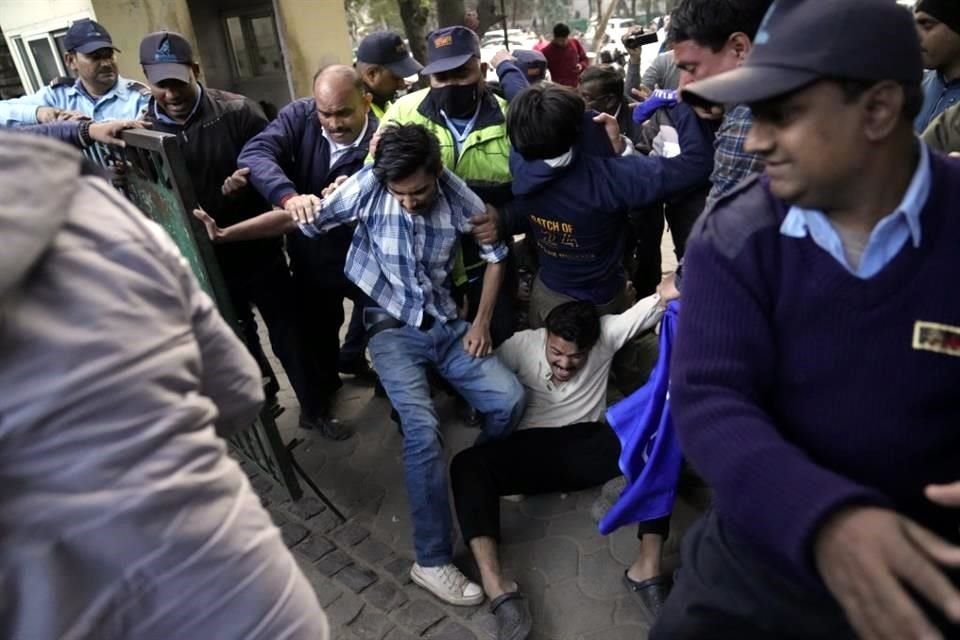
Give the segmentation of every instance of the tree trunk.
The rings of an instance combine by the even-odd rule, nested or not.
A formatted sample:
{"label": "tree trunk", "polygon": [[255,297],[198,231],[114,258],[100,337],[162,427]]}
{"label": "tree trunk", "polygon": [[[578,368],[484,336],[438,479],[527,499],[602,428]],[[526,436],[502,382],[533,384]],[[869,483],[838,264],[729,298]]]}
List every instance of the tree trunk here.
{"label": "tree trunk", "polygon": [[409,44],[411,54],[422,64],[426,65],[426,34],[425,29],[428,15],[428,11],[422,4],[421,0],[397,0],[401,17]]}
{"label": "tree trunk", "polygon": [[646,0],[646,7],[645,21],[648,25],[652,19],[653,9],[653,0]]}
{"label": "tree trunk", "polygon": [[444,27],[458,25],[462,25],[465,13],[465,8],[463,0],[436,0],[437,19],[438,27]]}
{"label": "tree trunk", "polygon": [[593,51],[596,51],[599,59],[599,52],[603,45],[606,26],[618,3],[618,0],[609,0],[609,3],[605,9],[602,8],[602,0],[598,0],[598,9],[602,9],[599,16],[593,43]]}
{"label": "tree trunk", "polygon": [[478,35],[482,37],[492,26],[497,25],[507,18],[500,10],[499,0],[481,0],[477,3],[478,21],[479,19]]}

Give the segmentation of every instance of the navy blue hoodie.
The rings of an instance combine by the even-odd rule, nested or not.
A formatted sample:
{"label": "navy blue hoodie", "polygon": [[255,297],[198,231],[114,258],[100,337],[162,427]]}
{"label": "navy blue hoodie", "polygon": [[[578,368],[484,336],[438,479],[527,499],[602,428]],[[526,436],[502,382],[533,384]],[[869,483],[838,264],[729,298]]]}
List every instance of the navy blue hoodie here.
{"label": "navy blue hoodie", "polygon": [[515,200],[511,208],[512,215],[525,215],[536,242],[540,264],[540,278],[551,290],[577,299],[603,304],[612,300],[625,285],[626,279],[622,264],[628,210],[659,202],[698,186],[708,179],[713,166],[713,135],[688,105],[680,104],[669,110],[679,136],[682,155],[672,158],[638,156],[604,157],[583,149],[580,144],[574,147],[572,160],[565,166],[552,167],[542,160],[527,161],[513,150],[510,160]]}

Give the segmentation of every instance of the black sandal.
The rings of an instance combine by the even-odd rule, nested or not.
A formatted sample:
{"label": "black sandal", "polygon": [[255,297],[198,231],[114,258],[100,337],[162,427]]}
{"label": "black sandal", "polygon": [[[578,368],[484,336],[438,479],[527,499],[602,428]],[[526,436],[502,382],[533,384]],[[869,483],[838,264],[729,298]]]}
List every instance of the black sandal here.
{"label": "black sandal", "polygon": [[497,625],[497,640],[527,640],[532,628],[532,617],[527,600],[519,591],[505,593],[493,600],[490,604],[490,611],[496,617]]}
{"label": "black sandal", "polygon": [[656,619],[661,611],[673,585],[672,579],[666,575],[661,575],[642,581],[636,581],[630,578],[625,570],[624,575],[624,583],[628,590],[635,595],[643,606],[648,616],[648,622],[652,624]]}

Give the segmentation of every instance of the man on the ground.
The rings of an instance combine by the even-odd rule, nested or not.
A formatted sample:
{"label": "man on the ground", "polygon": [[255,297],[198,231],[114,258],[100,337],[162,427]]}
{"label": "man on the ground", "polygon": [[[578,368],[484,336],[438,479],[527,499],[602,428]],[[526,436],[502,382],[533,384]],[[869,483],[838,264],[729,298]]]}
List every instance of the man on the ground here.
{"label": "man on the ground", "polygon": [[72,23],[64,37],[65,56],[64,61],[68,70],[77,77],[56,78],[47,86],[33,94],[0,102],[0,125],[10,127],[51,122],[64,119],[131,120],[139,118],[143,113],[150,96],[149,88],[137,81],[121,77],[117,68],[116,51],[110,35],[104,27],[93,20],[83,19]]}
{"label": "man on the ground", "polygon": [[[777,2],[757,35],[752,55],[740,69],[686,87],[684,97],[718,104],[749,103],[755,118],[744,148],[766,160],[765,175],[742,185],[703,217],[688,244],[683,301],[671,372],[672,413],[684,454],[714,490],[714,506],[686,536],[679,579],[650,637],[656,640],[714,637],[763,638],[956,638],[960,614],[960,512],[932,501],[945,496],[927,487],[957,480],[960,365],[958,299],[944,294],[936,275],[958,270],[960,165],[928,150],[915,136],[912,124],[921,106],[922,55],[910,14],[891,0],[846,0],[842,3]],[[870,51],[870,57],[849,56],[849,51]]]}
{"label": "man on the ground", "polygon": [[[461,532],[480,568],[483,586],[498,622],[498,638],[521,639],[530,631],[530,613],[517,584],[504,576],[500,566],[498,548],[500,543],[499,500],[501,496],[576,491],[599,485],[619,475],[620,440],[604,422],[607,381],[615,353],[631,338],[657,325],[666,301],[650,295],[622,314],[599,317],[594,305],[588,302],[567,302],[551,310],[544,328],[518,332],[497,349],[497,355],[507,368],[516,373],[527,394],[527,407],[517,432],[505,439],[468,448],[454,458],[451,468],[452,487]],[[646,546],[642,549],[659,557],[660,545],[653,550],[646,534],[655,534],[659,542],[665,537],[668,520],[647,523],[639,532]]]}

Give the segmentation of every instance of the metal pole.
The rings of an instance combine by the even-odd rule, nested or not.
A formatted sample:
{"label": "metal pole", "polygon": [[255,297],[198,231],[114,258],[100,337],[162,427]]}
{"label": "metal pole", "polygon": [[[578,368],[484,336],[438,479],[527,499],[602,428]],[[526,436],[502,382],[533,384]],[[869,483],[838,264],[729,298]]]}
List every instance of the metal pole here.
{"label": "metal pole", "polygon": [[510,50],[508,32],[507,15],[505,9],[505,0],[500,0],[501,16],[502,14],[504,37],[505,49]]}

